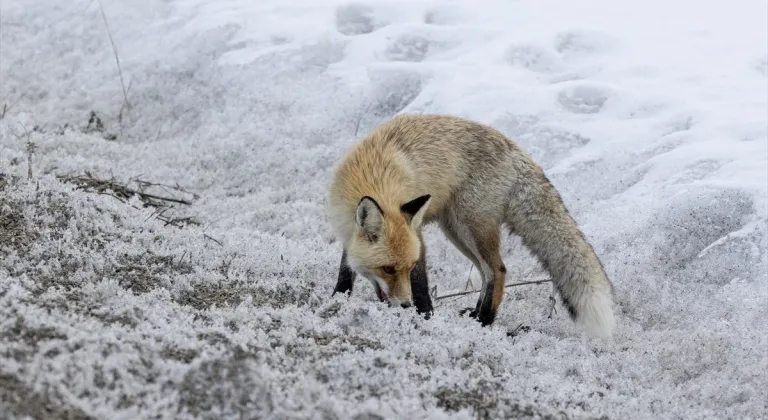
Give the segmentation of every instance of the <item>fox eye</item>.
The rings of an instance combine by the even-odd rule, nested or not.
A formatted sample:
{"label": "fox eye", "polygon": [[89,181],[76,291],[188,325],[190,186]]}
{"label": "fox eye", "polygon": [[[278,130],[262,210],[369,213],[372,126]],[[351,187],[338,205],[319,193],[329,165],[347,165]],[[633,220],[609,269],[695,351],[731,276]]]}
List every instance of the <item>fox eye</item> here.
{"label": "fox eye", "polygon": [[396,271],[394,267],[392,266],[384,266],[380,268],[387,274],[394,274]]}

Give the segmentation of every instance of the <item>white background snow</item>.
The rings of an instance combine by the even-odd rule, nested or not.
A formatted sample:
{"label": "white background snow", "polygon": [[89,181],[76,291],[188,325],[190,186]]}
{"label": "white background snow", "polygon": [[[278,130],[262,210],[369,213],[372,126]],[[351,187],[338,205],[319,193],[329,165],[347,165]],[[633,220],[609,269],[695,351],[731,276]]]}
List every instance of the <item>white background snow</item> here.
{"label": "white background snow", "polygon": [[[2,418],[476,418],[765,418],[768,413],[768,278],[766,221],[768,203],[768,7],[765,2],[634,1],[348,1],[142,0],[5,0],[0,3],[0,107],[8,105],[0,123],[0,240],[0,388]],[[439,300],[432,320],[378,303],[368,282],[359,281],[351,298],[332,297],[341,249],[333,239],[323,211],[331,167],[345,150],[374,126],[399,112],[451,113],[493,125],[516,141],[541,163],[604,263],[616,290],[618,330],[611,341],[594,340],[575,327],[562,307],[548,320],[549,285],[511,287],[492,329],[457,314],[475,303],[476,295]],[[193,216],[201,226],[167,227],[136,199],[130,205],[62,183],[55,176],[85,173],[126,182],[133,178],[184,187],[194,204],[176,208],[176,216]],[[479,287],[477,271],[432,226],[426,230],[430,279],[439,296],[463,289],[469,275]],[[509,237],[503,254],[512,282],[540,278],[542,274],[516,238]],[[117,48],[130,107],[126,109],[119,75],[100,4]],[[27,141],[34,143],[33,180],[27,180]],[[101,130],[86,127],[92,110],[104,122]]]}

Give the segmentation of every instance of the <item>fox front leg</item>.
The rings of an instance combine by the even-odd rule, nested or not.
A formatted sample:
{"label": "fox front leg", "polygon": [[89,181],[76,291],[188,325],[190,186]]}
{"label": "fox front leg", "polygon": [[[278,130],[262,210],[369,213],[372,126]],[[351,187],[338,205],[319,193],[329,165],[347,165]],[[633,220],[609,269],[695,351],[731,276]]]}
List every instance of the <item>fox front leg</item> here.
{"label": "fox front leg", "polygon": [[346,294],[347,292],[351,293],[356,276],[356,274],[347,263],[347,251],[343,250],[339,267],[339,271],[336,285],[332,294],[332,296],[338,293]]}
{"label": "fox front leg", "polygon": [[410,276],[412,298],[418,314],[422,314],[426,320],[430,319],[433,313],[433,308],[431,296],[429,292],[429,287],[426,260],[426,246],[420,229],[417,234],[421,245],[421,249],[419,259],[411,271]]}
{"label": "fox front leg", "polygon": [[424,255],[423,251],[420,259],[412,270],[410,274],[411,287],[413,300],[417,313],[424,315],[424,319],[430,319],[433,312],[432,300],[429,292],[428,277],[426,267],[425,253]]}

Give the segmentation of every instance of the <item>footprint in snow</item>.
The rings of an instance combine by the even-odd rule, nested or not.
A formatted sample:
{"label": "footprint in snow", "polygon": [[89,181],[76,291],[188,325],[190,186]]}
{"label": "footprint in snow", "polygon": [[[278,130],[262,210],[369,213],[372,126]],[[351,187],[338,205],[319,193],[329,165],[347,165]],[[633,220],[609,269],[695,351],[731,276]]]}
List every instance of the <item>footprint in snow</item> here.
{"label": "footprint in snow", "polygon": [[402,35],[394,40],[388,47],[385,52],[387,59],[394,61],[422,62],[430,50],[430,41],[425,37],[417,35]]}
{"label": "footprint in snow", "polygon": [[582,84],[566,88],[559,93],[557,99],[560,104],[567,110],[574,113],[583,114],[594,114],[600,112],[604,105],[611,95],[610,90],[602,86]]}
{"label": "footprint in snow", "polygon": [[555,36],[554,45],[555,50],[561,54],[566,59],[606,53],[614,49],[618,43],[616,39],[606,34],[597,31],[577,30],[563,31]]}
{"label": "footprint in snow", "polygon": [[360,35],[370,33],[387,25],[386,22],[377,21],[372,7],[361,3],[350,3],[338,7],[335,12],[336,18],[336,26],[338,31],[345,35]]}
{"label": "footprint in snow", "polygon": [[551,168],[564,158],[572,154],[575,149],[586,146],[591,140],[577,133],[568,131],[539,121],[535,116],[519,115],[508,115],[494,122],[494,126],[499,128],[503,133],[513,139],[525,149],[545,169]]}
{"label": "footprint in snow", "polygon": [[665,130],[663,134],[665,136],[690,130],[693,127],[694,123],[693,117],[689,116],[681,116],[673,119],[666,124]]}
{"label": "footprint in snow", "polygon": [[704,179],[717,171],[723,166],[723,162],[712,159],[702,159],[684,167],[681,171],[679,171],[674,182],[678,184],[687,184]]}
{"label": "footprint in snow", "polygon": [[424,23],[435,25],[453,25],[461,23],[463,21],[462,17],[462,11],[450,8],[442,6],[444,7],[427,10],[424,15]]}
{"label": "footprint in snow", "polygon": [[383,121],[392,117],[410,106],[421,93],[425,82],[421,74],[408,70],[379,69],[370,71],[370,85],[365,94],[365,103],[355,121],[355,133],[361,133],[366,132]]}
{"label": "footprint in snow", "polygon": [[544,49],[534,45],[514,45],[509,47],[505,55],[507,62],[516,67],[522,67],[537,73],[550,73],[564,71],[564,65],[554,54]]}

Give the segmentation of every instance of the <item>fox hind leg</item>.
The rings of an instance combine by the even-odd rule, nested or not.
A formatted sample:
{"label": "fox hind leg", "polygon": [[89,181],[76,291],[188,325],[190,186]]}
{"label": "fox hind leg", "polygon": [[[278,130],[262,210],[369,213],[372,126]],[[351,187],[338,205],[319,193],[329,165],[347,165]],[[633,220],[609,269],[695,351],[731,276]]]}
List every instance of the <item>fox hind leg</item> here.
{"label": "fox hind leg", "polygon": [[356,273],[352,270],[347,261],[347,251],[343,249],[339,267],[339,271],[336,285],[332,294],[332,296],[338,293],[345,294],[352,291],[353,285],[356,278]]}
{"label": "fox hind leg", "polygon": [[[492,223],[488,223],[480,225],[464,225],[454,215],[450,215],[441,222],[441,228],[446,236],[476,267],[483,277],[483,284],[481,292],[474,309],[470,311],[469,316],[476,319],[485,326],[493,323],[504,295],[506,268],[501,258],[499,250],[500,240],[500,232],[498,227]],[[465,308],[459,314],[464,314],[472,308]]]}
{"label": "fox hind leg", "polygon": [[500,236],[498,228],[490,226],[486,226],[480,229],[473,229],[479,255],[479,259],[484,278],[484,282],[482,291],[476,306],[477,316],[478,321],[484,326],[492,324],[495,320],[499,308],[504,296],[505,286],[506,268],[501,258],[499,250]]}

